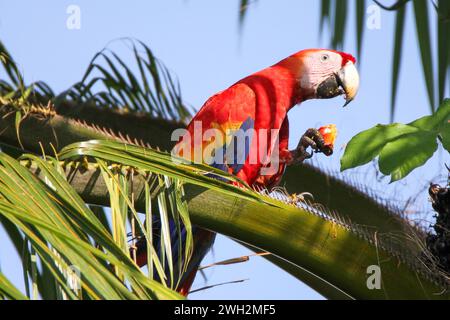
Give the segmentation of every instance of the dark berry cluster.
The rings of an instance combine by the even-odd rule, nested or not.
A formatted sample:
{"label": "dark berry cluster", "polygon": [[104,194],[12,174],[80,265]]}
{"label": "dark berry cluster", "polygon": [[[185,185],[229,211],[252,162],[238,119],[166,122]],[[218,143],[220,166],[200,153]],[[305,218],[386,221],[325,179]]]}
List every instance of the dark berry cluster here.
{"label": "dark berry cluster", "polygon": [[435,225],[433,227],[436,234],[429,234],[427,238],[427,246],[437,261],[440,267],[450,273],[450,187],[442,187],[438,185],[431,185],[429,191],[432,202],[433,209],[437,212]]}

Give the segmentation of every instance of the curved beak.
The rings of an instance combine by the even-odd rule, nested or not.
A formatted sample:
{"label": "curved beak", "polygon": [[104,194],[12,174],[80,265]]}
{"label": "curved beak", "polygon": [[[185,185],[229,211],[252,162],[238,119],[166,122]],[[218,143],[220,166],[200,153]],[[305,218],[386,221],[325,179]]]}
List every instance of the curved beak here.
{"label": "curved beak", "polygon": [[348,62],[338,73],[336,76],[338,82],[342,88],[345,94],[346,103],[345,103],[344,107],[348,105],[356,97],[359,87],[360,80],[359,78],[359,74],[355,66],[352,62]]}
{"label": "curved beak", "polygon": [[337,73],[335,73],[322,82],[318,87],[316,93],[318,98],[326,99],[333,98],[337,96],[344,95],[346,101],[344,107],[348,105],[356,96],[359,88],[360,81],[358,72],[354,64],[350,60],[346,65],[341,68]]}

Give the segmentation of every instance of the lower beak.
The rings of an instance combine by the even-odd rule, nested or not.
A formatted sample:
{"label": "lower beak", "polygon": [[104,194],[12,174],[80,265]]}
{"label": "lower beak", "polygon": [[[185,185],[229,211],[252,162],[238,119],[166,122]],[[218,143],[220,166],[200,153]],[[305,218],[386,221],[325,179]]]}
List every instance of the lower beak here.
{"label": "lower beak", "polygon": [[359,75],[357,70],[355,66],[352,62],[348,62],[340,71],[334,74],[329,77],[318,86],[317,91],[317,96],[324,99],[333,98],[337,96],[344,95],[346,102],[344,107],[348,105],[356,96],[359,88]]}

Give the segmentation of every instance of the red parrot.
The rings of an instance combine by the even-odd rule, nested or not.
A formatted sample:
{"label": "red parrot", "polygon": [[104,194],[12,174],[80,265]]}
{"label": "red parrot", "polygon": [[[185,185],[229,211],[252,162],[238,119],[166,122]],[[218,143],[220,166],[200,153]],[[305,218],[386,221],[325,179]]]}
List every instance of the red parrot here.
{"label": "red parrot", "polygon": [[[352,101],[357,93],[359,85],[359,76],[355,66],[356,60],[352,55],[337,51],[320,49],[310,49],[298,52],[270,67],[255,73],[239,81],[227,89],[209,98],[188,126],[186,132],[174,149],[175,154],[190,160],[204,162],[235,175],[249,185],[270,189],[278,184],[287,165],[298,163],[313,156],[306,151],[308,147],[328,155],[332,153],[332,143],[327,136],[324,140],[323,132],[330,133],[330,128],[321,131],[312,129],[308,130],[302,138],[297,149],[292,151],[288,150],[289,138],[289,124],[287,114],[290,109],[304,101],[311,99],[326,99],[344,95],[346,100],[345,106]],[[214,233],[195,227],[194,232],[194,253],[188,269],[177,290],[182,294],[187,295],[194,280],[199,264],[213,244],[215,237]],[[146,264],[146,250],[138,250],[138,265]],[[237,132],[248,132],[238,145],[237,138],[243,138]],[[278,141],[278,146],[274,145],[272,141]],[[332,133],[335,134],[335,128],[331,127]],[[276,170],[264,170],[272,167]]]}

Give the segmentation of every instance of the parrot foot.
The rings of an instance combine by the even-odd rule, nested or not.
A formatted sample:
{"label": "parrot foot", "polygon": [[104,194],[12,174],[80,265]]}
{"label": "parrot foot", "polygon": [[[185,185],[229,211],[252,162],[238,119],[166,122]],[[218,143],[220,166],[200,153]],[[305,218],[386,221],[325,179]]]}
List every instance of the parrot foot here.
{"label": "parrot foot", "polygon": [[306,202],[307,200],[307,198],[309,198],[313,201],[314,201],[314,197],[311,193],[307,192],[304,192],[300,194],[293,194],[289,196],[289,203],[295,205],[299,203],[300,202]]}
{"label": "parrot foot", "polygon": [[[296,149],[296,150],[291,151],[291,160],[289,163],[290,165],[303,163],[306,160],[312,158],[314,153],[323,153],[328,156],[333,153],[333,149],[325,145],[324,139],[321,133],[316,129],[308,129],[302,137]],[[308,152],[308,148],[312,148],[312,153]]]}

